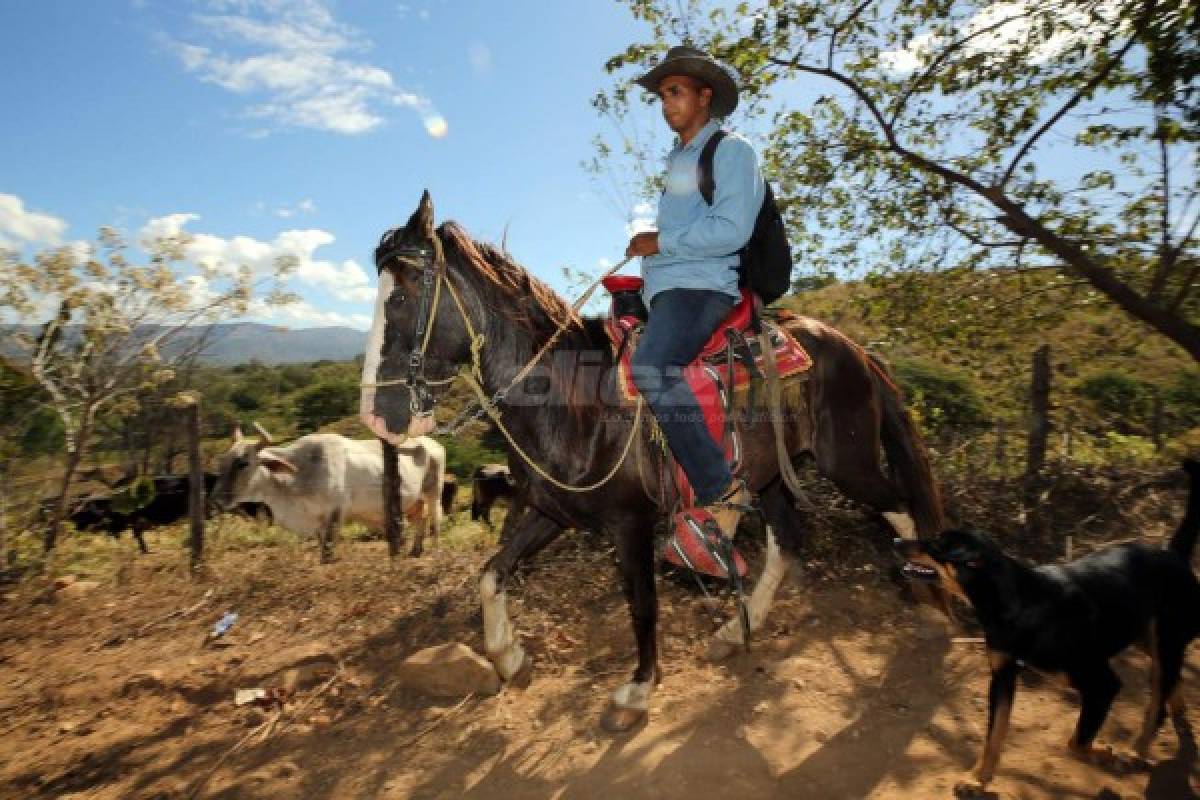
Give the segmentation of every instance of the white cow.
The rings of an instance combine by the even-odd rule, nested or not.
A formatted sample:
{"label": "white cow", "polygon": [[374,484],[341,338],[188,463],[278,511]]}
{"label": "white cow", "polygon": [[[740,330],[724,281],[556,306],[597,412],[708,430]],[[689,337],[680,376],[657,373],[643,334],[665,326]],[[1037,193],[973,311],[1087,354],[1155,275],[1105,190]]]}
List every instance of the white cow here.
{"label": "white cow", "polygon": [[[317,535],[324,559],[328,557],[340,523],[355,520],[376,531],[385,528],[382,445],[377,439],[354,440],[335,434],[309,434],[286,446],[273,446],[269,434],[255,423],[260,437],[252,441],[236,428],[233,444],[219,461],[219,474],[211,499],[224,510],[243,502],[262,502],[269,507],[276,523],[303,535]],[[415,533],[412,554],[420,554],[426,532],[436,540],[442,517],[441,497],[446,460],[444,447],[428,437],[416,437],[397,447],[402,512],[409,523],[425,522]]]}

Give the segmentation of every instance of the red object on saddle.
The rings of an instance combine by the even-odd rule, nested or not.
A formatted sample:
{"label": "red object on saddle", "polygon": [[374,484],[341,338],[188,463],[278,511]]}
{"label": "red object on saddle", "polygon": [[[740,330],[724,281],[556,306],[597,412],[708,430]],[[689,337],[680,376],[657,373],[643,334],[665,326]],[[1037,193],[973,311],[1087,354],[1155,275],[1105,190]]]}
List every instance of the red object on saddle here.
{"label": "red object on saddle", "polygon": [[601,281],[604,288],[611,293],[627,291],[640,291],[644,285],[644,281],[640,276],[620,275],[615,274],[606,277]]}
{"label": "red object on saddle", "polygon": [[731,328],[738,331],[748,331],[753,320],[756,298],[750,290],[744,287],[740,290],[743,297],[732,309],[725,319],[720,323],[699,354],[698,358],[707,358],[724,351],[727,344],[726,330]]}

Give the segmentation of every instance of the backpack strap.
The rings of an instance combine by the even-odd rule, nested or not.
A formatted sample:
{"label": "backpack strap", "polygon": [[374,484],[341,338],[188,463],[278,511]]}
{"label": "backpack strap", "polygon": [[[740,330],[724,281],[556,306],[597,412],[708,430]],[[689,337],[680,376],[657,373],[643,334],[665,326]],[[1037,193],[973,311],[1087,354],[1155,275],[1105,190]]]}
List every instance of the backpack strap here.
{"label": "backpack strap", "polygon": [[707,205],[712,206],[715,190],[715,182],[713,164],[714,157],[717,147],[726,134],[723,129],[719,129],[710,136],[701,152],[698,163],[699,178],[698,185],[699,190]]}

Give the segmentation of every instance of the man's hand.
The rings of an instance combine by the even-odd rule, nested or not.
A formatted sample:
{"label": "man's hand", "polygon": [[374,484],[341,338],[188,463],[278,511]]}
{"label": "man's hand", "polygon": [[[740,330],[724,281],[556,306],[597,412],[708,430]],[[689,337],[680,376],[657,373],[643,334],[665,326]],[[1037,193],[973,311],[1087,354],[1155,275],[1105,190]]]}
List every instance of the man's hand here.
{"label": "man's hand", "polygon": [[658,236],[658,232],[643,232],[633,236],[630,241],[625,252],[626,257],[642,257],[655,255],[659,253]]}

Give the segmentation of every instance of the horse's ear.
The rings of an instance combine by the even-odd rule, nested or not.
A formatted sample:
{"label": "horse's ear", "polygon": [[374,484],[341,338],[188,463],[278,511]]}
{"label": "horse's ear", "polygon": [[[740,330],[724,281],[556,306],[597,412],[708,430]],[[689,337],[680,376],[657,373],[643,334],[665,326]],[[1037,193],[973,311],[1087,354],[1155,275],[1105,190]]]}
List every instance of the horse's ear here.
{"label": "horse's ear", "polygon": [[411,232],[422,234],[432,234],[435,228],[433,203],[429,192],[427,188],[423,193],[418,207],[408,222],[407,229]]}

